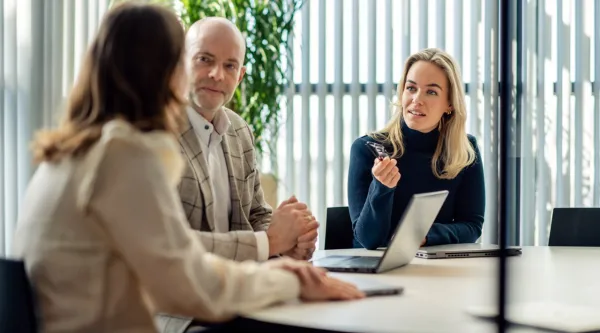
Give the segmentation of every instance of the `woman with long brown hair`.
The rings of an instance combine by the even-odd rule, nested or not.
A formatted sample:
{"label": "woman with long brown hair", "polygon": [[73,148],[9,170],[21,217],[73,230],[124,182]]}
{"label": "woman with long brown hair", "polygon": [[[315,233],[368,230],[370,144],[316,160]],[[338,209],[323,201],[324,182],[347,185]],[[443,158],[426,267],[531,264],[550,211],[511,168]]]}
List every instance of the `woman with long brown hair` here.
{"label": "woman with long brown hair", "polygon": [[155,332],[152,315],[158,312],[194,317],[207,321],[223,320],[243,311],[250,311],[278,302],[299,297],[307,300],[352,299],[364,296],[355,287],[329,277],[309,264],[290,260],[276,260],[260,265],[252,262],[236,263],[207,253],[188,225],[176,191],[183,165],[175,136],[187,86],[185,69],[183,64],[184,32],[175,15],[159,6],[126,3],[111,10],[106,16],[89,50],[70,96],[64,121],[57,129],[40,133],[34,143],[35,158],[40,164],[28,187],[23,203],[15,239],[16,255],[23,258],[41,308],[43,332]]}
{"label": "woman with long brown hair", "polygon": [[[463,85],[458,66],[450,55],[440,49],[425,49],[410,56],[406,63],[397,90],[398,103],[393,105],[395,111],[393,117],[383,129],[357,139],[352,145],[348,181],[349,208],[354,232],[354,246],[372,249],[386,246],[412,196],[418,193],[447,190],[449,194],[426,238],[422,240],[421,246],[475,242],[481,235],[485,206],[485,189],[482,162],[475,137],[467,134],[465,129],[467,113],[464,98]],[[370,149],[374,144],[378,150]]]}

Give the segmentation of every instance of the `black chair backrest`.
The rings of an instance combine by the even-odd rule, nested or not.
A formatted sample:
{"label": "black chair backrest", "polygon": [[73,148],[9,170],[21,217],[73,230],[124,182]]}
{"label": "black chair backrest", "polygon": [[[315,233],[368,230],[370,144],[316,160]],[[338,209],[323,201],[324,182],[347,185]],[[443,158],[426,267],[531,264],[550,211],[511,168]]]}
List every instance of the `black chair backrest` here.
{"label": "black chair backrest", "polygon": [[26,273],[24,263],[18,260],[0,258],[0,332],[23,333],[34,333],[38,331],[38,324],[35,305],[32,288]]}
{"label": "black chair backrest", "polygon": [[600,208],[555,208],[553,211],[549,241],[549,246],[572,246],[595,247],[600,247]]}
{"label": "black chair backrest", "polygon": [[352,248],[353,246],[353,233],[352,224],[349,212],[348,207],[327,207],[325,245],[324,246],[325,250]]}

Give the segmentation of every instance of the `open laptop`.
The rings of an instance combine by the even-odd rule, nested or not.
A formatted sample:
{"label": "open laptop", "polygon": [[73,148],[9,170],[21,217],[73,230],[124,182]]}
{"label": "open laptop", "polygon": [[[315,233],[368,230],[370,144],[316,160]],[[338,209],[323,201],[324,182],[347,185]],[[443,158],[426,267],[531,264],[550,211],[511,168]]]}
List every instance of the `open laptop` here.
{"label": "open laptop", "polygon": [[[417,252],[416,256],[419,258],[430,259],[459,258],[482,257],[496,257],[500,255],[500,250],[498,245],[472,243],[470,244],[454,244],[433,246],[420,248]],[[522,250],[521,247],[515,246],[508,246],[506,252],[508,256],[514,256],[522,254]]]}
{"label": "open laptop", "polygon": [[382,257],[364,256],[354,256],[332,255],[313,260],[313,265],[335,272],[380,273],[406,265],[414,258],[416,253],[434,221],[447,197],[449,191],[438,191],[413,195],[403,214],[389,243]]}

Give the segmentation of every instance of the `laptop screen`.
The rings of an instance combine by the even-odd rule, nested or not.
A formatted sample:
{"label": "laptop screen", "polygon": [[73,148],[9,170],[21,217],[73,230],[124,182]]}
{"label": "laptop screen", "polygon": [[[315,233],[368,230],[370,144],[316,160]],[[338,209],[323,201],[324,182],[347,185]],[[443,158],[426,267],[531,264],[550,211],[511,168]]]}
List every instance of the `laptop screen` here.
{"label": "laptop screen", "polygon": [[445,201],[449,191],[440,191],[428,193],[415,194],[406,209],[388,246],[380,263],[379,271],[383,271],[409,263],[415,256],[420,244],[427,234]]}

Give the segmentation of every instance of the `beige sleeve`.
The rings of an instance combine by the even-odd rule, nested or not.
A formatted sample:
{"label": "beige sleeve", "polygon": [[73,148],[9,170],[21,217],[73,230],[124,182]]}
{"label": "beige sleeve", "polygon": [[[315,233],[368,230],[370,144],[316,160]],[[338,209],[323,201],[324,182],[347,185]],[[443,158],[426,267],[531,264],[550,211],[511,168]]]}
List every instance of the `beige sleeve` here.
{"label": "beige sleeve", "polygon": [[156,311],[171,313],[207,320],[225,319],[237,313],[251,311],[278,302],[297,298],[300,291],[299,281],[294,275],[286,271],[262,268],[254,262],[238,263],[223,259],[207,252],[202,244],[188,225],[176,192],[176,186],[169,182],[168,171],[151,149],[125,139],[112,139],[108,144],[98,168],[97,177],[89,203],[89,209],[100,218],[115,247],[138,277],[154,306]]}

